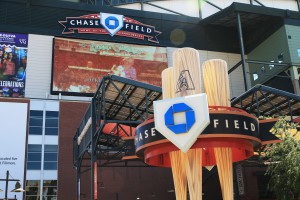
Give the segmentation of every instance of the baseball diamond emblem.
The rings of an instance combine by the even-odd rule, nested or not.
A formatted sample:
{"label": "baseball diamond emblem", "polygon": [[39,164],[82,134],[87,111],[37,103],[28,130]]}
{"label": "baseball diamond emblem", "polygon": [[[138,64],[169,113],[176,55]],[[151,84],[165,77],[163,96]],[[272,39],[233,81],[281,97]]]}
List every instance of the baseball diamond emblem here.
{"label": "baseball diamond emblem", "polygon": [[108,29],[115,29],[119,27],[119,21],[116,17],[112,16],[108,17],[105,19],[105,24]]}
{"label": "baseball diamond emblem", "polygon": [[[170,107],[169,108],[165,114],[164,118],[165,120],[165,125],[172,131],[176,134],[178,134],[187,133],[194,124],[195,122],[195,113],[193,109],[184,103],[177,103]],[[186,123],[176,124],[175,125],[174,119],[174,115],[177,113],[181,113],[179,112],[184,112],[185,114],[185,119]]]}
{"label": "baseball diamond emblem", "polygon": [[123,28],[124,24],[124,22],[123,15],[119,15],[107,13],[100,13],[100,22],[102,26],[106,29],[111,36],[114,36],[117,32]]}
{"label": "baseball diamond emblem", "polygon": [[206,94],[202,93],[203,94],[192,95],[156,101],[154,101],[154,113],[155,129],[159,132],[172,143],[184,152],[187,152],[190,147],[194,144],[198,137],[207,126],[210,122],[208,105],[207,101]]}

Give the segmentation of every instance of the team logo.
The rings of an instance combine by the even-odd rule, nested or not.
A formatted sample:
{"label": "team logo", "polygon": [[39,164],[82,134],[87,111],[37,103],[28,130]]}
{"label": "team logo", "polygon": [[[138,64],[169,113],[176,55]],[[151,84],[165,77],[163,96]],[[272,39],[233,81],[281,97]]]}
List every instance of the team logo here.
{"label": "team logo", "polygon": [[184,152],[188,151],[189,148],[194,144],[198,137],[202,132],[210,123],[208,107],[207,101],[206,94],[197,94],[199,95],[194,95],[176,98],[158,101],[154,101],[154,111],[155,129],[161,133],[165,137],[176,146]]}
{"label": "team logo", "polygon": [[195,87],[190,74],[189,70],[184,70],[180,73],[176,86],[176,93],[180,92],[184,90],[195,90]]}
{"label": "team logo", "polygon": [[123,19],[123,15],[119,15],[106,13],[100,13],[100,22],[103,27],[109,32],[111,36],[114,36],[124,25]]}
{"label": "team logo", "polygon": [[[194,124],[195,122],[195,114],[193,109],[184,103],[178,103],[176,104],[175,104],[168,109],[165,115],[165,125],[172,131],[176,134],[187,133]],[[174,123],[174,117],[176,114],[177,113],[185,112],[185,123],[175,124]]]}

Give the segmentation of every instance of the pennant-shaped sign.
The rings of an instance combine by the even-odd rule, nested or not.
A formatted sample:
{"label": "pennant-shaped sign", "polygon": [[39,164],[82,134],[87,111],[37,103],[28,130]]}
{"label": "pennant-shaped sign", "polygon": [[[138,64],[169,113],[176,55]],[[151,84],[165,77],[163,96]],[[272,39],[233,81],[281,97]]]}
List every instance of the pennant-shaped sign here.
{"label": "pennant-shaped sign", "polygon": [[181,150],[184,152],[187,152],[197,139],[197,138],[202,132],[210,123],[208,105],[207,101],[206,94],[198,94],[194,95],[163,100],[154,102],[154,109],[155,129],[157,130],[171,142]]}

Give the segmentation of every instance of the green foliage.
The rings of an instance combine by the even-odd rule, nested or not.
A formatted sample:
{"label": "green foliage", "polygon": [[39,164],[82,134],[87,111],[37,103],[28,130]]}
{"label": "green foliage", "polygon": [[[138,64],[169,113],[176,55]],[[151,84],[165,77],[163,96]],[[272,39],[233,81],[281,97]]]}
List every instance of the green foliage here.
{"label": "green foliage", "polygon": [[268,168],[266,174],[270,175],[271,177],[269,184],[269,189],[274,192],[278,199],[283,200],[290,200],[295,199],[300,197],[300,142],[296,140],[297,128],[297,124],[291,123],[285,118],[280,118],[278,122],[275,125],[272,131],[274,134],[282,140],[282,142],[270,145],[266,148],[265,153],[269,163]]}

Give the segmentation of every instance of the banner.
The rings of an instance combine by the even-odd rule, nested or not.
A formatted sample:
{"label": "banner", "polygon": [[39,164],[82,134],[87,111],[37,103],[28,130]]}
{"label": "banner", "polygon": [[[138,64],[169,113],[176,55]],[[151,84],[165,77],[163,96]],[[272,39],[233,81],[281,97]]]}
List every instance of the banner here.
{"label": "banner", "polygon": [[[20,179],[21,188],[25,189],[24,181],[25,159],[25,153],[27,122],[27,115],[28,103],[14,103],[0,102],[0,128],[1,126],[0,137],[1,142],[0,149],[0,179],[6,179],[6,172],[9,171],[9,179]],[[22,200],[23,194],[22,192],[17,193],[13,192],[9,192],[15,188],[16,181],[9,181],[7,189],[6,186],[5,181],[0,181],[0,188],[4,191],[0,193],[0,199],[4,199],[6,188],[8,192],[7,198],[13,199],[14,195],[17,195],[17,200]]]}
{"label": "banner", "polygon": [[24,34],[6,33],[0,32],[0,96],[9,97],[24,97],[25,89],[26,70],[27,62],[28,35]]}
{"label": "banner", "polygon": [[97,41],[80,40],[76,39],[55,38],[54,43],[53,69],[52,80],[52,94],[66,94],[91,96],[95,92],[102,77],[108,74],[111,74],[147,83],[158,86],[161,86],[161,73],[167,66],[167,61],[166,48],[162,47],[148,46],[128,44]]}
{"label": "banner", "polygon": [[75,17],[66,17],[66,21],[58,21],[64,28],[61,34],[73,34],[76,32],[82,34],[86,33],[91,34],[105,34],[103,35],[109,34],[113,37],[115,35],[122,37],[128,37],[137,39],[142,40],[146,40],[155,43],[159,43],[157,36],[161,34],[161,32],[156,30],[154,26],[144,24],[134,19],[121,15],[114,14],[108,13],[101,13],[97,14],[91,14]]}

